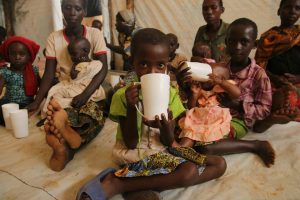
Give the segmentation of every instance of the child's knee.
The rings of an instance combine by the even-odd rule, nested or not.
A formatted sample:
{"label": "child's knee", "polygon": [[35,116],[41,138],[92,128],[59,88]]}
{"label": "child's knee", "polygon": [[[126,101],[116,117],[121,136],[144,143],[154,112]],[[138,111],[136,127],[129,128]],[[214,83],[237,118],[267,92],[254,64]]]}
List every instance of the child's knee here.
{"label": "child's knee", "polygon": [[226,162],[224,158],[220,156],[207,156],[207,166],[213,168],[215,172],[214,171],[215,177],[216,178],[217,178],[221,176],[225,173],[227,166]]}
{"label": "child's knee", "polygon": [[189,186],[195,184],[193,183],[195,180],[195,176],[196,178],[199,174],[198,170],[197,165],[191,162],[185,162],[183,168],[184,166],[184,172],[180,179],[182,184],[182,186]]}

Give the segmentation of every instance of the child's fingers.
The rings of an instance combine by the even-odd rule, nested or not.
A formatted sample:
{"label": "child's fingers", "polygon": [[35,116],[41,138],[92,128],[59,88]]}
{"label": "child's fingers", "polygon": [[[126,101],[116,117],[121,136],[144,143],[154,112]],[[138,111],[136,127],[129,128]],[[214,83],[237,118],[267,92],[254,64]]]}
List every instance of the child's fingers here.
{"label": "child's fingers", "polygon": [[166,126],[168,123],[168,119],[167,121],[166,117],[164,113],[162,113],[161,116],[162,122],[162,126]]}
{"label": "child's fingers", "polygon": [[179,65],[179,68],[178,66],[177,71],[181,71],[183,67],[185,64],[185,62],[181,62]]}
{"label": "child's fingers", "polygon": [[173,120],[173,112],[172,111],[168,109],[168,118],[169,120]]}
{"label": "child's fingers", "polygon": [[160,120],[158,115],[156,115],[155,118],[155,127],[157,128],[161,128],[161,125]]}

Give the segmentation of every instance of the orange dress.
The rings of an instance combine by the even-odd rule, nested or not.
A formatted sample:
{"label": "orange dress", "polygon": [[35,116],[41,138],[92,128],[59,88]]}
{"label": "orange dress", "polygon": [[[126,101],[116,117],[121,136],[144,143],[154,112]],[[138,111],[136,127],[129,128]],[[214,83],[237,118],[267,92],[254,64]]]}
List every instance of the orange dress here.
{"label": "orange dress", "polygon": [[212,91],[206,91],[202,90],[202,96],[198,100],[199,107],[191,108],[193,109],[188,110],[185,117],[179,120],[179,125],[182,131],[179,137],[181,138],[186,137],[191,139],[195,141],[204,142],[211,142],[216,141],[221,139],[225,136],[229,134],[230,130],[230,123],[232,118],[229,109],[220,107],[216,97],[217,93],[223,92],[219,86],[215,86]]}

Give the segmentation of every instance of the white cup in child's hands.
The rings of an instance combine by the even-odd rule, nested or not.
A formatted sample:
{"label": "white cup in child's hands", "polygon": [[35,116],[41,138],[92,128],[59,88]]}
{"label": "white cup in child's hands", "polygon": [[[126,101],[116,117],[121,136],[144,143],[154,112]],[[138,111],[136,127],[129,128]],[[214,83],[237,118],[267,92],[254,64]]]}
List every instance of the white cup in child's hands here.
{"label": "white cup in child's hands", "polygon": [[196,62],[184,62],[186,63],[186,67],[188,67],[190,68],[189,72],[193,73],[191,75],[192,79],[197,81],[204,82],[209,80],[209,74],[213,73],[212,72],[212,68],[209,64]]}
{"label": "white cup in child's hands", "polygon": [[16,138],[22,138],[27,137],[29,133],[28,128],[28,113],[27,109],[21,109],[19,110],[11,111],[10,114],[11,121],[12,125],[13,133]]}
{"label": "white cup in child's hands", "polygon": [[10,103],[2,105],[2,110],[3,116],[5,123],[6,130],[7,129],[12,129],[11,121],[10,116],[9,112],[10,113],[12,111],[19,110],[19,105],[15,103]]}
{"label": "white cup in child's hands", "polygon": [[169,75],[165,74],[157,73],[150,73],[152,74],[147,74],[142,76],[141,79],[141,89],[143,101],[143,108],[144,112],[143,116],[148,120],[155,120],[155,115],[159,116],[160,119],[161,117],[161,113],[168,117],[168,109],[170,90],[170,79]]}

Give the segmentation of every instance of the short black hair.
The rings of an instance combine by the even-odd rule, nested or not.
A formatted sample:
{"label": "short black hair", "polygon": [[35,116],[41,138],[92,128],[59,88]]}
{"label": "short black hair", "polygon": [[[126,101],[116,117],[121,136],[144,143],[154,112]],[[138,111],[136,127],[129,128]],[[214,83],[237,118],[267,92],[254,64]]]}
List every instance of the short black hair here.
{"label": "short black hair", "polygon": [[1,26],[0,27],[0,37],[1,35],[4,39],[7,35],[7,32],[5,28]]}
{"label": "short black hair", "polygon": [[169,40],[174,40],[178,41],[178,37],[174,34],[173,33],[169,33],[165,35],[167,36]]}
{"label": "short black hair", "polygon": [[238,19],[237,19],[230,24],[228,28],[228,30],[233,26],[239,25],[248,26],[252,27],[253,29],[253,38],[255,41],[258,35],[258,29],[257,24],[253,21],[247,18],[240,18]]}
{"label": "short black hair", "polygon": [[71,49],[74,48],[74,45],[81,41],[87,44],[88,45],[88,49],[85,49],[86,52],[89,53],[91,48],[91,44],[90,44],[89,40],[84,37],[78,37],[80,38],[76,38],[76,39],[71,41],[68,45],[67,50],[68,48],[68,52],[70,52]]}
{"label": "short black hair", "polygon": [[132,39],[131,46],[131,56],[134,57],[134,56],[138,50],[139,45],[142,44],[150,44],[155,45],[159,44],[166,45],[166,46],[169,50],[169,40],[166,34],[159,30],[154,28],[144,28],[139,30],[138,30],[134,35]]}
{"label": "short black hair", "polygon": [[[87,7],[88,3],[87,0],[81,0],[82,4],[82,6],[85,12],[87,13]],[[67,0],[61,0],[61,7],[63,7]]]}
{"label": "short black hair", "polygon": [[219,6],[223,8],[224,8],[223,0],[219,0]]}
{"label": "short black hair", "polygon": [[280,1],[279,10],[281,8],[286,1],[289,1],[287,0],[282,0]]}
{"label": "short black hair", "polygon": [[219,0],[219,3],[220,7],[224,7],[223,4],[223,0]]}

